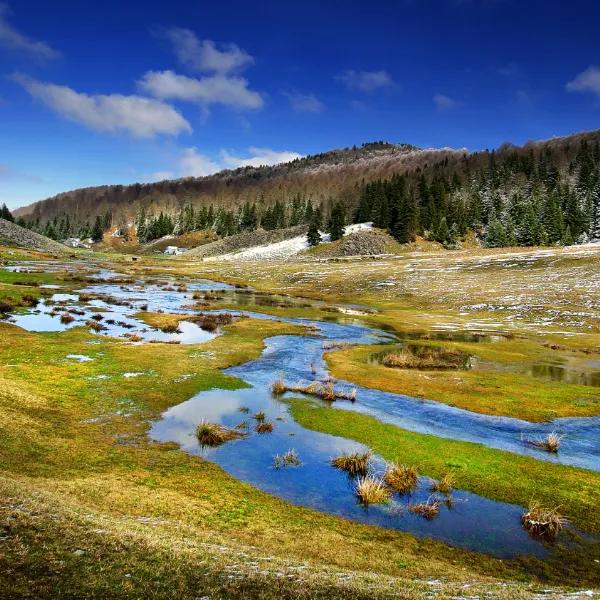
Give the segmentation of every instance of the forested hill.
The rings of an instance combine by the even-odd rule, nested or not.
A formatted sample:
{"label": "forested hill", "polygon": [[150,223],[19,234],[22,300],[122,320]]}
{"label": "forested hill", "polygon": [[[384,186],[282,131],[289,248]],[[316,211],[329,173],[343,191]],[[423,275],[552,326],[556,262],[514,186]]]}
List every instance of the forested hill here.
{"label": "forested hill", "polygon": [[169,233],[180,233],[197,229],[212,229],[222,236],[256,228],[273,229],[305,223],[325,227],[333,221],[357,222],[371,220],[403,242],[421,234],[451,246],[472,230],[489,246],[571,243],[600,236],[600,130],[519,146],[506,144],[495,150],[469,153],[465,150],[429,149],[378,142],[308,157],[272,167],[248,167],[204,177],[126,186],[107,186],[70,191],[16,212],[30,226],[58,239],[81,228],[116,228],[134,221],[142,242]]}

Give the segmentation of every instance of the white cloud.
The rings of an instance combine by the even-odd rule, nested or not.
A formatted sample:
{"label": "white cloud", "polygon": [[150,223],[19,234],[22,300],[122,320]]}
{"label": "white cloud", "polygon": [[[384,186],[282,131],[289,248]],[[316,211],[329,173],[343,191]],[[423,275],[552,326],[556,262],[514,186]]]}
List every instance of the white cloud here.
{"label": "white cloud", "polygon": [[366,92],[371,92],[377,89],[389,86],[393,83],[391,77],[385,70],[373,71],[367,71],[347,70],[336,76],[335,79],[345,85],[348,89]]}
{"label": "white cloud", "polygon": [[590,92],[600,98],[600,68],[592,65],[580,73],[571,81],[566,84],[567,91],[584,92]]}
{"label": "white cloud", "polygon": [[173,45],[176,55],[180,62],[198,71],[221,73],[227,73],[247,67],[255,62],[253,57],[233,43],[222,44],[220,50],[214,41],[208,40],[201,40],[189,29],[175,27],[164,30],[163,34]]}
{"label": "white cloud", "polygon": [[84,125],[96,131],[112,133],[119,132],[126,132],[136,137],[147,138],[159,134],[176,135],[184,131],[192,132],[192,128],[182,115],[171,106],[158,100],[134,95],[128,96],[118,94],[100,95],[91,95],[78,92],[69,87],[41,82],[22,75],[14,75],[13,79],[23,86],[31,96],[41,101],[59,115],[67,119]]}
{"label": "white cloud", "polygon": [[170,70],[164,71],[148,71],[137,84],[141,90],[158,98],[180,100],[194,102],[208,106],[212,104],[219,104],[235,108],[248,109],[255,109],[263,107],[264,101],[260,94],[248,88],[248,82],[245,78],[215,74],[198,79],[178,74]]}
{"label": "white cloud", "polygon": [[0,2],[0,45],[10,48],[17,51],[21,51],[41,59],[54,59],[59,57],[60,53],[44,42],[31,39],[17,30],[7,22],[6,18],[10,11],[8,6],[5,2]]}
{"label": "white cloud", "polygon": [[320,113],[324,108],[324,104],[313,94],[305,94],[286,92],[284,93],[287,97],[293,110],[297,112],[303,112]]}
{"label": "white cloud", "polygon": [[459,106],[459,102],[448,96],[443,94],[437,94],[433,96],[433,101],[438,111],[446,111],[451,110]]}
{"label": "white cloud", "polygon": [[217,159],[200,153],[196,147],[190,147],[183,150],[178,159],[178,172],[180,177],[193,176],[206,176],[225,169],[234,169],[247,166],[254,166],[273,165],[294,160],[303,156],[300,154],[289,150],[278,151],[267,148],[249,147],[248,152],[249,156],[241,157],[224,149],[220,151]]}

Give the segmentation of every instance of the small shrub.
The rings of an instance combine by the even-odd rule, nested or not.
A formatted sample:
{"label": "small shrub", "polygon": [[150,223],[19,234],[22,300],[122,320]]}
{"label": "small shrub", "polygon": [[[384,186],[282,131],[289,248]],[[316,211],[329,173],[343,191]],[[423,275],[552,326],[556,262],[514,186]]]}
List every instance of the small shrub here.
{"label": "small shrub", "polygon": [[273,465],[275,469],[279,469],[288,466],[298,466],[302,463],[298,454],[294,449],[291,449],[281,455],[278,454],[274,456],[273,461]]}
{"label": "small shrub", "polygon": [[60,319],[61,323],[66,324],[68,324],[74,321],[75,319],[74,317],[67,313],[61,315]]}
{"label": "small shrub", "polygon": [[544,537],[553,541],[560,531],[568,522],[558,511],[558,509],[549,509],[542,507],[538,502],[532,502],[527,511],[523,514],[521,519],[524,527],[530,534],[535,536]]}
{"label": "small shrub", "polygon": [[98,313],[91,315],[91,319],[92,319],[98,322],[104,319],[104,316]]}
{"label": "small shrub", "polygon": [[372,455],[371,450],[363,453],[356,452],[354,453],[345,453],[332,459],[331,462],[332,466],[338,469],[345,471],[352,476],[366,476],[370,465]]}
{"label": "small shrub", "polygon": [[408,507],[411,512],[418,514],[429,520],[430,520],[438,516],[441,504],[440,500],[435,497],[429,497],[426,502],[411,504]]}
{"label": "small shrub", "polygon": [[165,333],[180,333],[179,327],[177,323],[170,323],[161,327],[161,331]]}
{"label": "small shrub", "polygon": [[372,476],[367,475],[357,478],[355,490],[356,495],[363,504],[367,506],[371,504],[377,504],[387,502],[391,494],[390,489],[386,487],[383,481]]}
{"label": "small shrub", "polygon": [[201,445],[206,446],[217,446],[231,440],[238,439],[244,435],[240,432],[217,423],[211,423],[203,420],[196,428],[196,436]]}
{"label": "small shrub", "polygon": [[415,467],[409,467],[395,463],[391,463],[387,468],[383,478],[386,484],[396,491],[401,494],[405,494],[411,491],[416,487],[418,479],[417,471]]}
{"label": "small shrub", "polygon": [[255,427],[255,431],[260,434],[264,434],[273,432],[274,427],[272,423],[267,421],[259,421]]}

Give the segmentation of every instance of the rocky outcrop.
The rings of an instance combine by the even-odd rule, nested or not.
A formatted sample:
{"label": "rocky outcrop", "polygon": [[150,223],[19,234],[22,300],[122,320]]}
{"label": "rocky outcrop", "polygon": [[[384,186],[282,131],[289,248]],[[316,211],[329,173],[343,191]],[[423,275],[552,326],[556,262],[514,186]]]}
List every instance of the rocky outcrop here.
{"label": "rocky outcrop", "polygon": [[0,244],[15,246],[22,248],[32,249],[51,254],[64,254],[68,252],[67,248],[61,244],[42,235],[0,218]]}

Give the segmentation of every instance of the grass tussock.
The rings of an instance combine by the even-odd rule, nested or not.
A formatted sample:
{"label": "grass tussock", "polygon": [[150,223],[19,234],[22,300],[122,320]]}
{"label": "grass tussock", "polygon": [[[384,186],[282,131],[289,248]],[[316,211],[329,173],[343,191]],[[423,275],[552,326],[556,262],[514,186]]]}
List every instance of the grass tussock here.
{"label": "grass tussock", "polygon": [[418,478],[417,468],[411,466],[407,466],[396,463],[392,463],[387,466],[383,479],[388,486],[400,494],[405,494],[411,492],[416,487]]}
{"label": "grass tussock", "polygon": [[266,414],[263,410],[256,412],[253,416],[253,418],[257,421],[262,422],[266,420]]}
{"label": "grass tussock", "polygon": [[233,322],[233,316],[229,313],[210,313],[208,314],[202,314],[189,320],[191,320],[199,325],[201,329],[210,332],[214,332],[221,326],[228,325]]}
{"label": "grass tussock", "polygon": [[387,367],[409,369],[421,369],[425,370],[432,369],[438,370],[453,369],[462,369],[467,367],[469,362],[469,356],[463,352],[456,349],[414,344],[408,344],[380,356],[381,363]]}
{"label": "grass tussock", "polygon": [[295,449],[291,449],[283,454],[276,454],[273,459],[273,468],[278,469],[283,468],[289,466],[297,466],[301,465],[301,460],[298,454]]}
{"label": "grass tussock", "polygon": [[165,333],[181,333],[181,332],[177,323],[168,323],[161,327],[161,331]]}
{"label": "grass tussock", "polygon": [[452,492],[455,479],[454,473],[450,472],[444,475],[442,479],[438,481],[434,481],[431,486],[431,492],[439,492],[444,494],[448,494]]}
{"label": "grass tussock", "polygon": [[532,502],[526,512],[522,515],[521,520],[524,527],[531,535],[539,537],[545,537],[546,539],[553,540],[567,523],[567,519],[560,514],[557,508],[553,509],[544,508],[537,502]]}
{"label": "grass tussock", "polygon": [[106,327],[100,323],[94,320],[87,320],[86,325],[89,329],[97,332],[102,331],[106,329]]}
{"label": "grass tussock", "polygon": [[416,514],[420,515],[429,520],[430,520],[438,516],[440,510],[441,504],[440,500],[435,497],[429,497],[426,502],[410,504],[408,508],[412,512]]}
{"label": "grass tussock", "polygon": [[267,421],[259,421],[255,427],[255,431],[260,434],[264,434],[273,432],[274,427],[272,423]]}
{"label": "grass tussock", "polygon": [[529,445],[537,447],[551,453],[558,453],[562,440],[564,436],[559,434],[556,432],[552,432],[545,437],[539,438],[527,439],[526,441]]}
{"label": "grass tussock", "polygon": [[7,314],[13,312],[15,308],[13,304],[10,301],[6,300],[0,300],[0,313],[5,314]]}
{"label": "grass tussock", "polygon": [[366,476],[368,472],[371,461],[372,454],[371,451],[367,451],[363,453],[356,452],[354,453],[345,453],[336,457],[331,460],[331,465],[336,468],[347,472],[351,476]]}
{"label": "grass tussock", "polygon": [[336,390],[333,381],[319,382],[313,382],[305,386],[299,385],[287,385],[282,379],[278,379],[272,385],[272,392],[276,395],[280,395],[286,392],[293,392],[305,394],[317,397],[325,401],[332,402],[338,400],[348,400],[352,402],[356,401],[356,388],[347,391],[343,390]]}
{"label": "grass tussock", "polygon": [[203,421],[196,427],[196,436],[201,445],[206,446],[217,446],[229,441],[231,441],[243,437],[243,433],[237,430],[228,428],[220,424]]}
{"label": "grass tussock", "polygon": [[75,319],[74,317],[67,313],[66,313],[62,315],[61,315],[60,319],[61,323],[66,324],[72,323]]}
{"label": "grass tussock", "polygon": [[368,475],[357,478],[355,492],[361,503],[365,505],[385,503],[389,500],[391,494],[390,490],[381,479]]}

